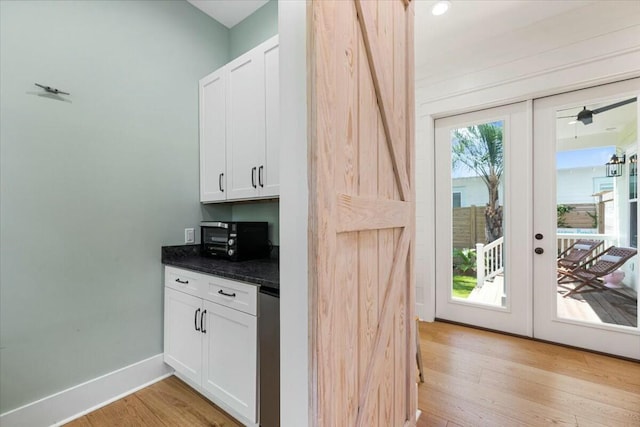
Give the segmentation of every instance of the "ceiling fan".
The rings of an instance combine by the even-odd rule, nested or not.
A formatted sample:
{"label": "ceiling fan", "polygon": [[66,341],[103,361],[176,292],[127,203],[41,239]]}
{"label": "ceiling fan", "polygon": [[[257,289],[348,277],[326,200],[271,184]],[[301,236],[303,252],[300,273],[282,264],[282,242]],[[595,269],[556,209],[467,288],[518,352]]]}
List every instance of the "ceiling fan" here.
{"label": "ceiling fan", "polygon": [[575,116],[563,116],[557,118],[571,118],[577,121],[581,122],[585,125],[591,124],[593,121],[593,115],[597,114],[616,108],[635,102],[637,99],[636,97],[621,101],[605,106],[591,110],[587,109],[586,106]]}

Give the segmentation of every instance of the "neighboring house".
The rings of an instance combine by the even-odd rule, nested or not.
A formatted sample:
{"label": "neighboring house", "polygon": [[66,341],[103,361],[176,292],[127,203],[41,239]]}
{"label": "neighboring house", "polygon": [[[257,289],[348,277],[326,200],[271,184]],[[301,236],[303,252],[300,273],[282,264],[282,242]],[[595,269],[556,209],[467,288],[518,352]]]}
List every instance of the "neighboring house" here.
{"label": "neighboring house", "polygon": [[[558,183],[557,196],[558,204],[569,204],[598,203],[598,198],[595,194],[614,190],[614,178],[605,177],[605,165],[600,166],[575,168],[558,170]],[[486,186],[480,177],[476,177],[452,178],[452,195],[453,207],[484,206],[488,201],[488,195]],[[499,193],[501,202],[505,199],[501,188]]]}

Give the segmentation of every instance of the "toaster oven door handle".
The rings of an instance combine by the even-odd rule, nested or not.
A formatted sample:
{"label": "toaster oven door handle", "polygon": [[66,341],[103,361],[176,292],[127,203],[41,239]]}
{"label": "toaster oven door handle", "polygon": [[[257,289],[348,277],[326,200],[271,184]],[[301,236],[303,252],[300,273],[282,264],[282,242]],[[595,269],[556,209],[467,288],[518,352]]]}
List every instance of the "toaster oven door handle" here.
{"label": "toaster oven door handle", "polygon": [[206,227],[223,228],[227,229],[229,228],[229,224],[228,223],[220,222],[202,222],[201,225],[202,227]]}

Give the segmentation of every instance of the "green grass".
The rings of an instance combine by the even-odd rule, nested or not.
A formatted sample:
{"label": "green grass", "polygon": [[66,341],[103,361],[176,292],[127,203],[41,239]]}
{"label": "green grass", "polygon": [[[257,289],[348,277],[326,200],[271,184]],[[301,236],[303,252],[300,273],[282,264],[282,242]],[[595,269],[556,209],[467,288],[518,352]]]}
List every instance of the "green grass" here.
{"label": "green grass", "polygon": [[453,289],[452,296],[460,298],[467,298],[476,285],[476,277],[455,275],[453,277]]}

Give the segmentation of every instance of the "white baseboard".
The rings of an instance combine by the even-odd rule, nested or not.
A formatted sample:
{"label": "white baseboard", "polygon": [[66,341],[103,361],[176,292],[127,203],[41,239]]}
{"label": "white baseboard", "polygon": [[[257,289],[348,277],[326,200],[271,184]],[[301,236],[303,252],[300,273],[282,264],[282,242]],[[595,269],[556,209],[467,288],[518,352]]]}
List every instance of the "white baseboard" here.
{"label": "white baseboard", "polygon": [[86,414],[169,376],[173,374],[173,370],[163,362],[163,354],[159,354],[80,384],[0,415],[0,427],[31,427],[58,426],[69,422]]}

